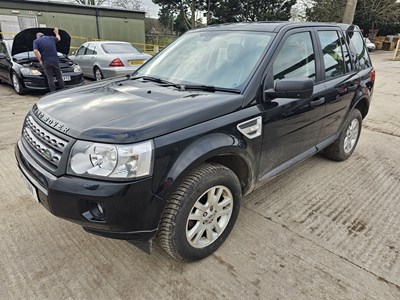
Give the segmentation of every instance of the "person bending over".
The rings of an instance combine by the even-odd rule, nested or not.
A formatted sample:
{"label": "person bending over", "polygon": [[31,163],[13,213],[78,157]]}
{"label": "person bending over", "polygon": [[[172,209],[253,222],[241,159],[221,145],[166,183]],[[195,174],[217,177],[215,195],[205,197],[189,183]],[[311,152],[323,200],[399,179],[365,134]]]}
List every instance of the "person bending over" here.
{"label": "person bending over", "polygon": [[54,79],[54,75],[58,82],[61,89],[65,88],[65,84],[62,78],[61,70],[60,69],[59,60],[57,52],[56,43],[61,40],[59,33],[58,28],[54,28],[53,32],[55,33],[55,36],[45,36],[43,33],[39,32],[36,35],[36,40],[33,41],[33,47],[34,53],[39,62],[43,67],[44,72],[47,78],[48,84],[51,92],[56,90]]}

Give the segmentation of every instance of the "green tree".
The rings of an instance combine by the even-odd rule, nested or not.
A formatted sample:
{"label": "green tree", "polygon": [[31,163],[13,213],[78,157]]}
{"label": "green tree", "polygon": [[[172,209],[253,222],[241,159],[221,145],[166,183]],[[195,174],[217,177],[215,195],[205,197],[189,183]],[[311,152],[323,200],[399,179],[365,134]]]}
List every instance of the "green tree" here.
{"label": "green tree", "polygon": [[342,20],[346,3],[346,0],[315,0],[312,6],[306,8],[306,18],[308,21],[321,22],[341,22]]}
{"label": "green tree", "polygon": [[395,0],[358,0],[358,3],[354,20],[354,23],[367,30],[372,29],[372,30],[389,25],[395,25],[399,26],[400,14],[400,4]]}
{"label": "green tree", "polygon": [[159,15],[159,22],[166,28],[170,29],[170,32],[172,35],[173,31],[173,23],[175,18],[174,13],[173,11],[168,8],[168,7],[165,6],[160,8],[158,15]]}
{"label": "green tree", "polygon": [[291,16],[290,12],[292,7],[296,2],[296,0],[249,0],[245,2],[236,0],[223,0],[219,1],[213,2],[211,6],[213,18],[213,22],[217,23],[232,22],[239,22],[237,21],[246,22],[257,21],[288,20]]}
{"label": "green tree", "polygon": [[[151,0],[156,4],[157,4],[163,8],[169,9],[173,11],[176,18],[179,14],[179,19],[184,22],[183,27],[188,29],[196,27],[196,12],[204,8],[204,0]],[[189,24],[187,25],[188,21],[189,19]]]}
{"label": "green tree", "polygon": [[[391,30],[395,33],[394,31],[398,30],[399,26],[400,12],[400,4],[395,0],[358,0],[354,19],[354,23],[358,25],[366,31],[373,29],[379,29],[380,27]],[[346,3],[346,0],[315,0],[313,6],[306,9],[306,17],[308,21],[331,22],[341,22],[342,20]]]}
{"label": "green tree", "polygon": [[222,0],[218,1],[210,1],[210,7],[211,23],[229,23],[242,21],[242,2],[238,0]]}

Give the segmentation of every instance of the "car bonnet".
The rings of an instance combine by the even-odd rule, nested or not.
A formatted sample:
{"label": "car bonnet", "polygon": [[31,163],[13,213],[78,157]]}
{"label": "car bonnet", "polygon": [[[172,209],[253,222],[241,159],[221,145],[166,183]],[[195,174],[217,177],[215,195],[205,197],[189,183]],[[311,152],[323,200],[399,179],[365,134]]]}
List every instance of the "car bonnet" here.
{"label": "car bonnet", "polygon": [[[12,46],[11,55],[13,56],[17,54],[29,51],[33,51],[33,42],[36,38],[36,34],[41,31],[44,35],[51,36],[55,36],[52,28],[28,28],[18,33],[14,38]],[[62,53],[68,55],[70,48],[71,36],[65,31],[60,29],[59,32],[61,39],[56,45],[57,51]]]}

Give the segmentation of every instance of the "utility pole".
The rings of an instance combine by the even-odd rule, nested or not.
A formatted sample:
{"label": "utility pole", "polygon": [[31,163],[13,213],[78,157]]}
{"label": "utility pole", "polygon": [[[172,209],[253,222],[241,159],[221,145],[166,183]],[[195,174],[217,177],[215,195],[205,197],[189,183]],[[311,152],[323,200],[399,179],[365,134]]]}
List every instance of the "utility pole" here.
{"label": "utility pole", "polygon": [[352,24],[354,19],[354,16],[357,4],[357,0],[347,0],[345,11],[343,19],[343,23]]}

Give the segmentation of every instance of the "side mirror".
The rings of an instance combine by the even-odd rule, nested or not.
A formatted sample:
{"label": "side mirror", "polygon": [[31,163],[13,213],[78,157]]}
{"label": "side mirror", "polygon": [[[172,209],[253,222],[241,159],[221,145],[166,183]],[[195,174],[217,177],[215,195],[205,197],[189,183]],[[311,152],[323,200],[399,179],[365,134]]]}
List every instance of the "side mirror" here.
{"label": "side mirror", "polygon": [[265,93],[266,98],[270,99],[281,98],[296,98],[305,99],[309,98],[313,95],[313,91],[314,83],[312,79],[306,78],[289,78],[287,79],[278,80],[275,84],[275,88],[266,90]]}
{"label": "side mirror", "polygon": [[0,59],[6,59],[7,58],[5,54],[4,53],[0,53]]}

